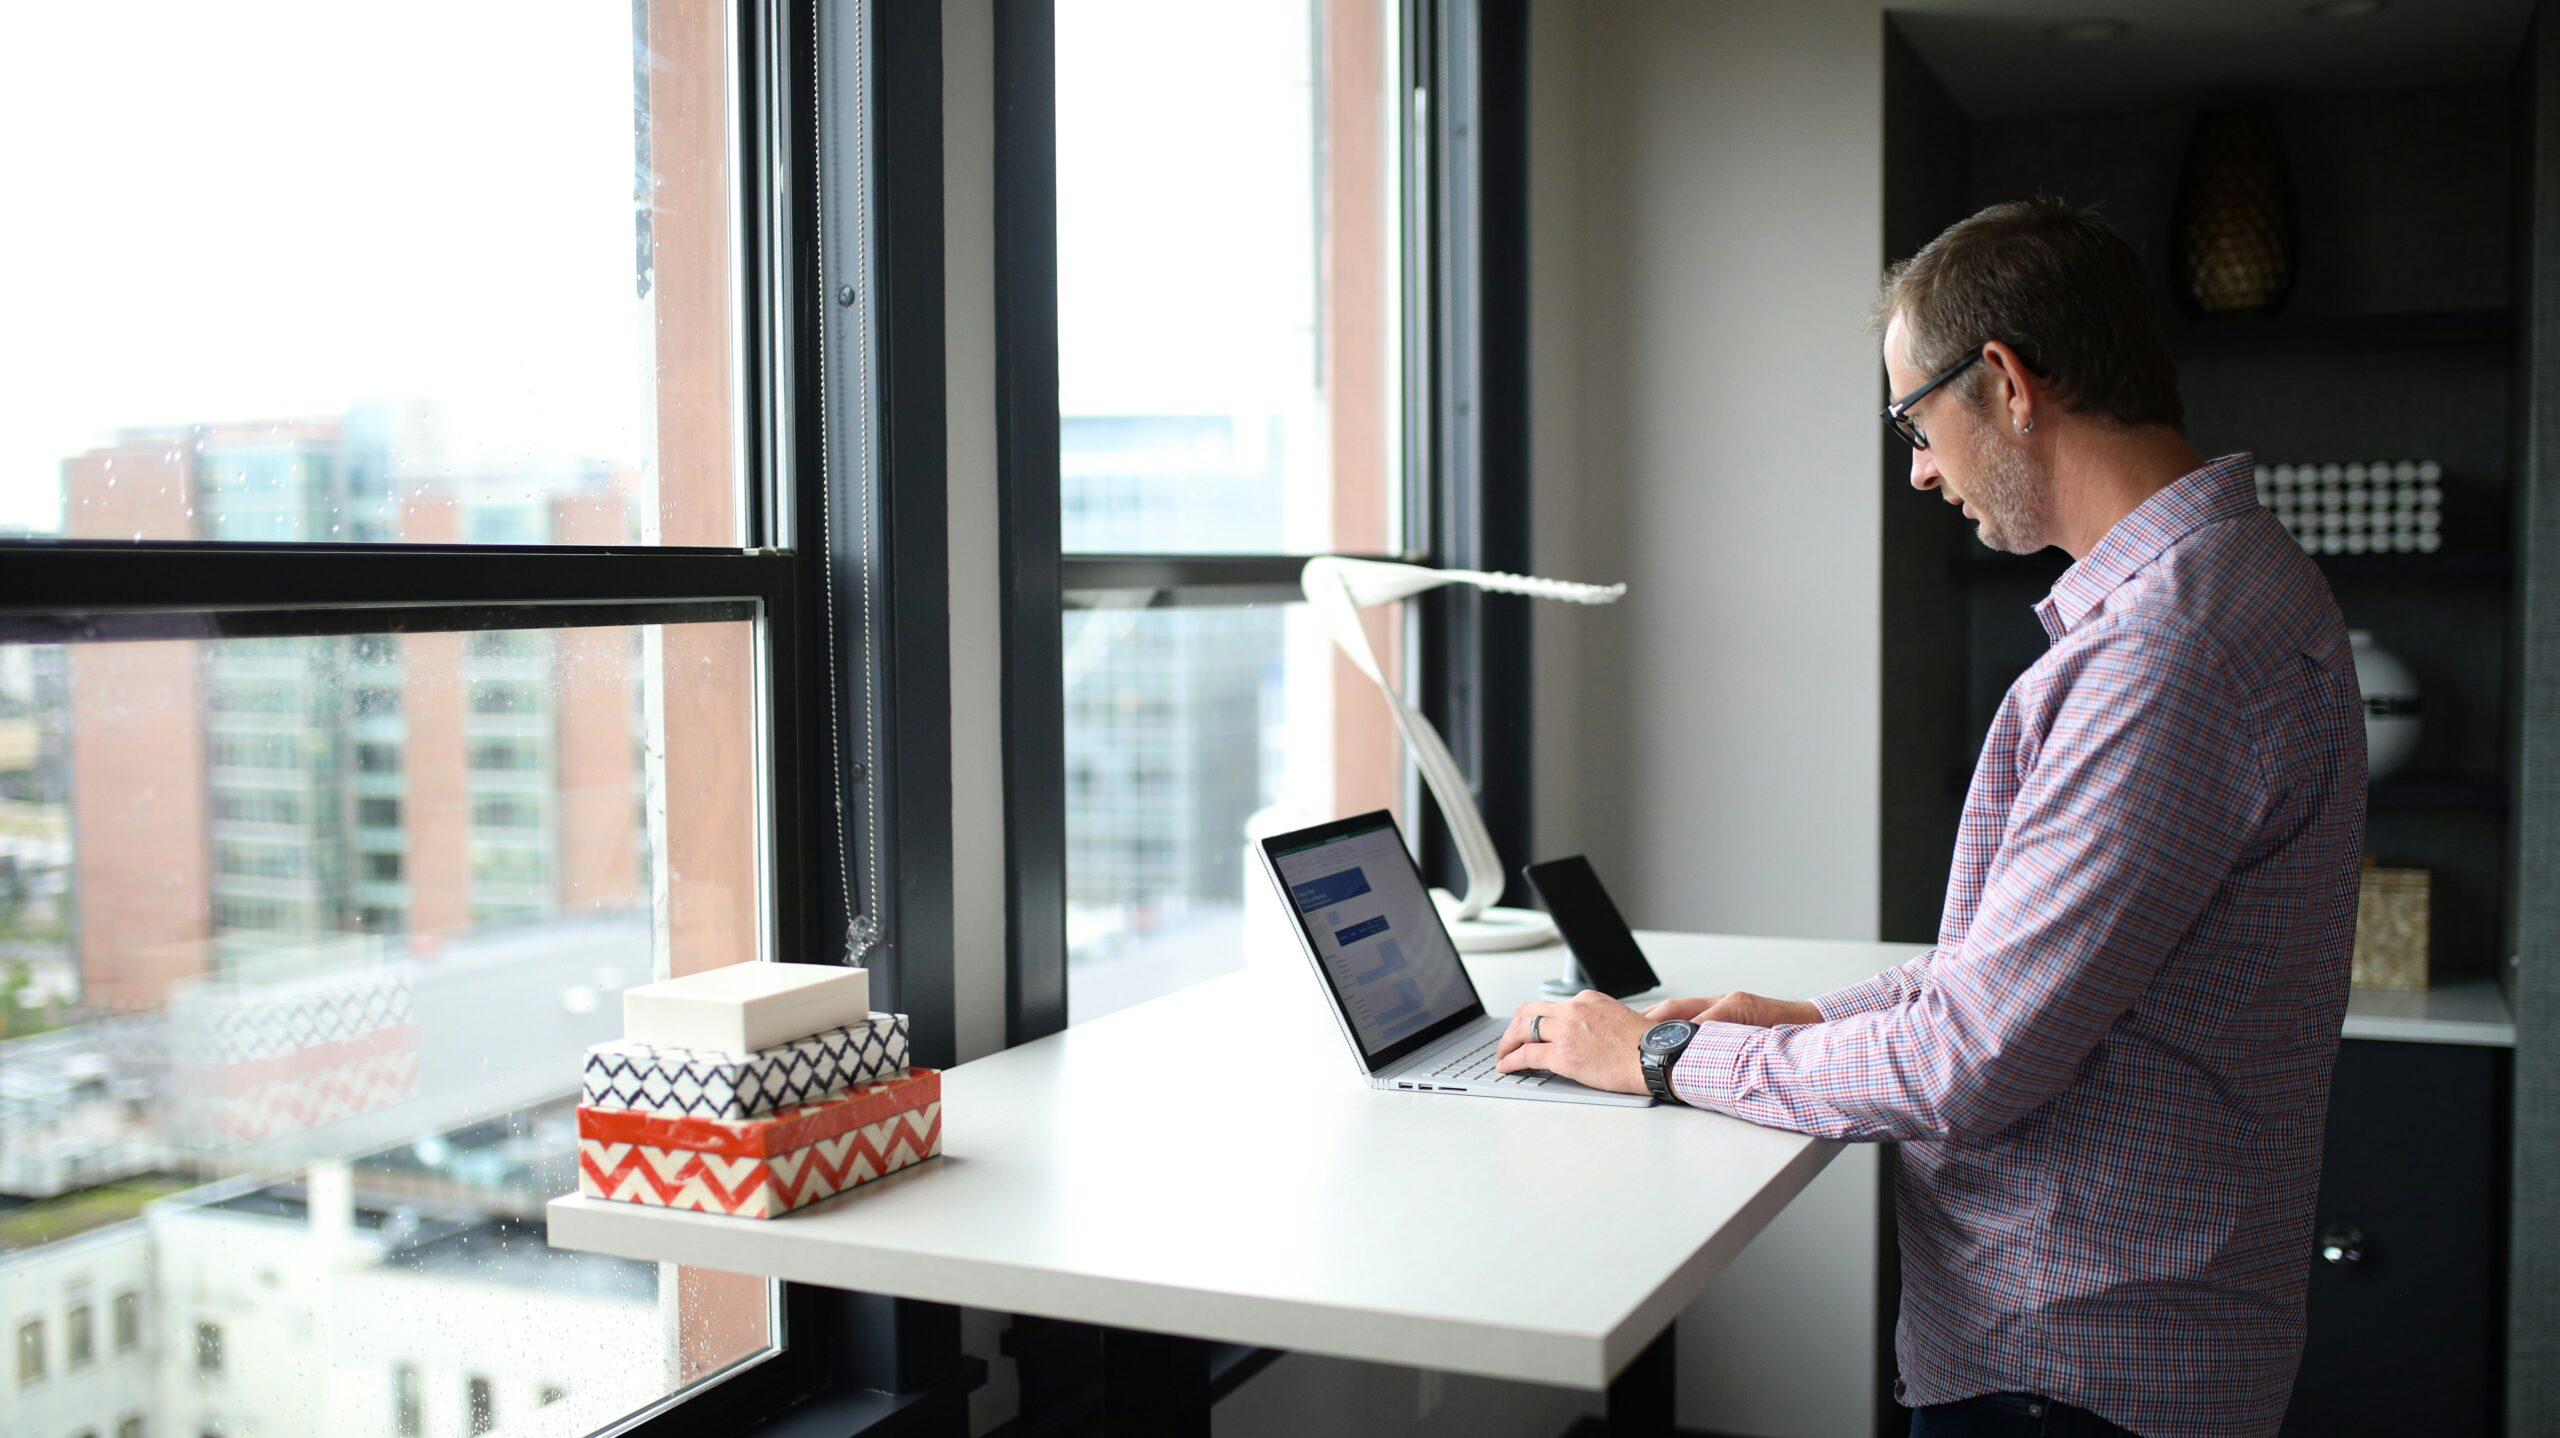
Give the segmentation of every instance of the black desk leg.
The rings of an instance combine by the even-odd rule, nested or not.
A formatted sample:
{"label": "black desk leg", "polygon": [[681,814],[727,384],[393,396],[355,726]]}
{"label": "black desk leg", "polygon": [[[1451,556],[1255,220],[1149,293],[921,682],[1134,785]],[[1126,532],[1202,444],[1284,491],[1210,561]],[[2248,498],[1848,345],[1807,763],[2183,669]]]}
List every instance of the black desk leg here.
{"label": "black desk leg", "polygon": [[1676,1397],[1675,1325],[1668,1325],[1608,1386],[1606,1398],[1607,1430],[1614,1438],[1669,1438],[1673,1434]]}
{"label": "black desk leg", "polygon": [[1106,1438],[1211,1438],[1210,1344],[1204,1340],[1107,1328],[1102,1332],[1102,1431]]}

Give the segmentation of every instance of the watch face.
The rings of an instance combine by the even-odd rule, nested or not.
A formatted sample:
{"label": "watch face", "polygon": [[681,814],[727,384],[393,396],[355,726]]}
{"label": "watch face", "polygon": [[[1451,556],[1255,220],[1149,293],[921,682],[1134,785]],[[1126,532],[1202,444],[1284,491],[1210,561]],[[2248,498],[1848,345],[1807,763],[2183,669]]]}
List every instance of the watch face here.
{"label": "watch face", "polygon": [[1681,1020],[1668,1020],[1654,1026],[1647,1031],[1641,1042],[1646,1051],[1659,1054],[1676,1052],[1685,1046],[1696,1033],[1696,1024]]}

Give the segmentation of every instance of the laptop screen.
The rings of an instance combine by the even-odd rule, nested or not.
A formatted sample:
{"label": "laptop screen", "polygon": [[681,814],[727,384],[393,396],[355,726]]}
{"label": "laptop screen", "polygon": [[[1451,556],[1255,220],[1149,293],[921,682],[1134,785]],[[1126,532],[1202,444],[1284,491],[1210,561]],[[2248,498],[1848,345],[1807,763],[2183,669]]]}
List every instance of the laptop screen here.
{"label": "laptop screen", "polygon": [[1429,1043],[1485,1011],[1390,815],[1380,811],[1264,840],[1265,851],[1329,988],[1371,1072]]}

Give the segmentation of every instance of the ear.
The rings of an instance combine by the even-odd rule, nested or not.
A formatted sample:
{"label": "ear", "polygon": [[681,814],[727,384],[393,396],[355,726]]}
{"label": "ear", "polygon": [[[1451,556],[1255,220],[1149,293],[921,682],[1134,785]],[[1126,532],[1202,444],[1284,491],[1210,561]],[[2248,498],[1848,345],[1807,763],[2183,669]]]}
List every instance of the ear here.
{"label": "ear", "polygon": [[2007,343],[1992,339],[1984,344],[1984,366],[1996,378],[1991,397],[2003,408],[2016,433],[2032,433],[2045,398],[2042,382]]}

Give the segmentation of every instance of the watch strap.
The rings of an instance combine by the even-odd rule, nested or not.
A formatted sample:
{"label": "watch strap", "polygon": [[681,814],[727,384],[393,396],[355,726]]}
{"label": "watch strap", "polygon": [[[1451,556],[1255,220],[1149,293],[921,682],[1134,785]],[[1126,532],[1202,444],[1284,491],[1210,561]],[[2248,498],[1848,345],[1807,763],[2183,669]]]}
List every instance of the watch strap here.
{"label": "watch strap", "polygon": [[1671,1069],[1685,1049],[1685,1044],[1681,1051],[1666,1055],[1647,1050],[1640,1052],[1640,1064],[1649,1093],[1656,1099],[1668,1102],[1678,1100],[1671,1084]]}

